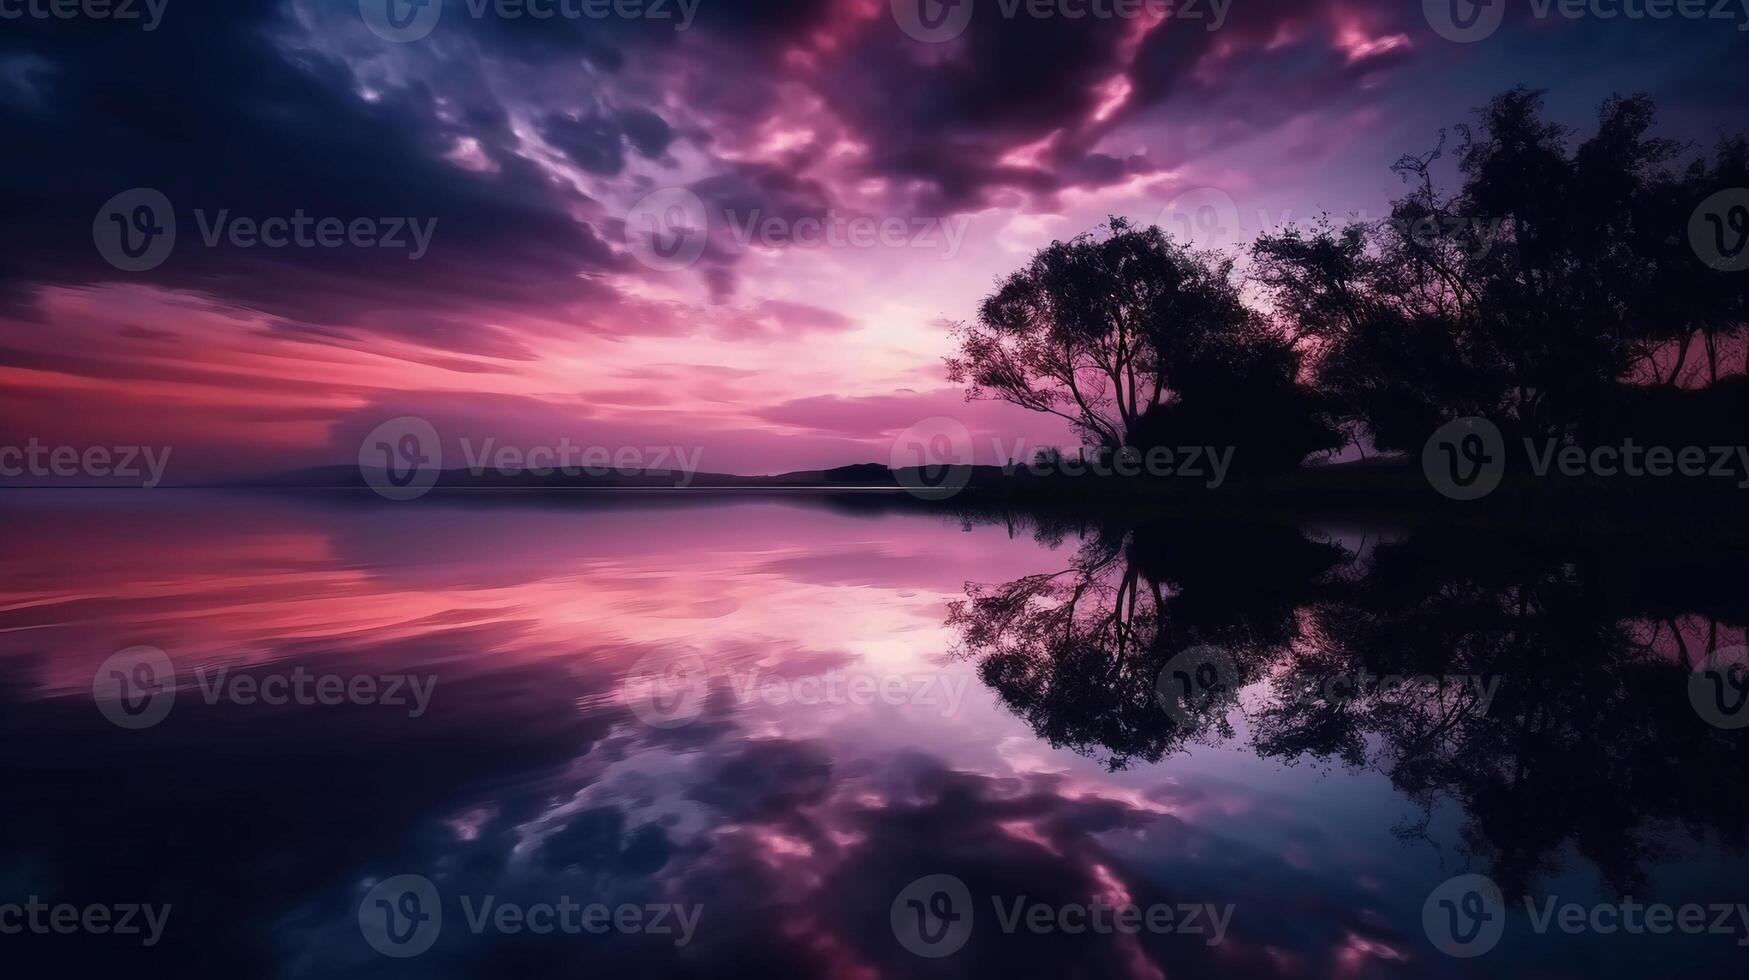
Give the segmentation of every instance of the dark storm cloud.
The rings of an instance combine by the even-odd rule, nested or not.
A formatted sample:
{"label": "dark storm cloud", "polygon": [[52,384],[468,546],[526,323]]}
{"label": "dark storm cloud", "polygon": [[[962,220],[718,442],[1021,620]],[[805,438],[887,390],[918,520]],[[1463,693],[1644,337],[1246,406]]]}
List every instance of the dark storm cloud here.
{"label": "dark storm cloud", "polygon": [[734,297],[739,282],[733,268],[748,244],[737,237],[750,227],[775,218],[789,228],[800,219],[822,217],[834,204],[834,195],[824,182],[800,175],[806,163],[798,157],[787,164],[759,162],[733,162],[723,165],[718,173],[692,184],[690,188],[705,206],[708,230],[701,271],[714,303],[725,303]]}
{"label": "dark storm cloud", "polygon": [[630,110],[614,114],[598,111],[578,116],[557,113],[547,116],[540,125],[541,133],[548,143],[559,149],[580,168],[591,173],[616,176],[625,168],[627,148],[646,158],[661,157],[673,139],[672,130],[660,116],[646,110]]}
{"label": "dark storm cloud", "polygon": [[664,829],[656,824],[646,824],[628,833],[624,812],[614,806],[601,806],[582,811],[560,829],[544,839],[537,852],[538,858],[547,869],[553,871],[572,869],[625,876],[640,876],[655,872],[666,864],[674,848]]}
{"label": "dark storm cloud", "polygon": [[753,741],[731,757],[707,760],[701,781],[691,788],[690,798],[712,805],[733,821],[783,821],[800,808],[822,802],[833,783],[830,755],[818,744],[785,740]]}
{"label": "dark storm cloud", "polygon": [[1098,86],[1114,74],[1128,21],[1003,19],[997,3],[976,6],[972,22],[955,44],[962,46],[946,58],[893,29],[871,30],[847,56],[855,71],[835,73],[827,88],[832,103],[871,147],[871,169],[883,175],[927,181],[935,187],[938,208],[951,211],[976,206],[993,187],[1009,186],[1041,191],[1060,186],[1060,178],[1040,170],[1002,165],[998,160],[1006,151],[1042,138],[1059,129],[1076,130],[1092,115],[1098,103]]}
{"label": "dark storm cloud", "polygon": [[[241,0],[194,9],[174,8],[153,33],[102,22],[16,20],[0,40],[0,124],[17,137],[0,146],[0,198],[11,232],[0,246],[0,311],[27,317],[38,285],[134,281],[199,292],[281,323],[285,336],[324,337],[337,328],[425,344],[452,355],[530,360],[533,341],[494,324],[502,313],[543,315],[587,332],[672,334],[682,320],[645,309],[617,281],[649,274],[624,254],[617,205],[593,200],[544,159],[540,141],[583,176],[622,180],[633,189],[689,185],[711,208],[714,228],[694,275],[717,304],[736,298],[742,243],[727,235],[727,217],[816,218],[859,195],[859,206],[937,218],[992,205],[1051,209],[1059,192],[1095,190],[1171,170],[1304,117],[1332,121],[1381,101],[1415,102],[1413,61],[1487,54],[1433,37],[1417,7],[1372,0],[1257,0],[1229,5],[1220,21],[1171,18],[1151,25],[1125,19],[1005,17],[1001,3],[979,3],[966,33],[948,44],[923,45],[900,30],[887,7],[809,0],[707,1],[687,32],[665,21],[480,17],[455,0],[429,40],[397,46],[370,35],[351,0]],[[207,218],[391,218],[431,224],[429,249],[416,261],[397,249],[206,246],[195,211]],[[1718,25],[1660,25],[1655,41],[1640,25],[1534,24],[1510,19],[1491,52],[1537,44],[1558,61],[1582,45],[1650,45],[1675,73],[1717,68],[1726,31],[1709,30],[1706,45],[1683,40]],[[135,186],[162,189],[178,213],[178,247],[161,267],[124,274],[103,261],[92,244],[92,219],[111,196]],[[1254,158],[1260,174],[1295,163],[1296,147],[1275,145]]]}
{"label": "dark storm cloud", "polygon": [[[1004,191],[1047,203],[1065,188],[1098,189],[1140,174],[1158,173],[1182,161],[1184,155],[1105,151],[1100,142],[1181,94],[1197,96],[1173,102],[1174,123],[1209,125],[1215,113],[1280,101],[1296,105],[1352,97],[1363,76],[1409,59],[1414,45],[1404,42],[1357,54],[1349,47],[1368,31],[1396,31],[1402,15],[1383,2],[1263,0],[1232,4],[1217,15],[1206,2],[1192,15],[1151,23],[1115,18],[1014,16],[999,3],[978,3],[966,31],[947,44],[924,44],[901,32],[884,7],[871,19],[799,18],[776,26],[760,46],[719,31],[685,57],[691,70],[681,77],[689,104],[722,132],[748,131],[786,113],[785,86],[800,86],[822,101],[827,116],[802,115],[801,126],[845,129],[841,136],[867,149],[857,176],[883,178],[899,189],[893,207],[941,216],[986,206]],[[1255,135],[1282,115],[1250,116],[1242,113],[1227,120],[1233,128]],[[1219,108],[1198,100],[1212,90],[1230,98]],[[700,17],[700,23],[716,31],[725,20]],[[1036,151],[1016,159],[1014,151],[1029,147]]]}
{"label": "dark storm cloud", "polygon": [[[501,144],[510,129],[487,102],[447,116],[431,90],[418,82],[365,97],[348,65],[302,48],[290,50],[275,40],[295,29],[282,5],[264,0],[239,0],[170,16],[151,34],[101,29],[77,22],[18,22],[0,48],[0,63],[31,57],[32,99],[0,101],[0,127],[29,137],[0,146],[0,205],[7,209],[10,233],[0,249],[0,278],[16,304],[33,283],[81,284],[125,280],[209,293],[237,305],[314,324],[365,322],[457,351],[472,351],[477,333],[443,326],[476,307],[547,307],[600,294],[604,288],[578,274],[611,270],[622,263],[607,244],[567,212],[589,202]],[[431,232],[427,254],[413,262],[407,249],[209,247],[203,239],[222,211],[228,218],[291,218],[300,211],[307,216],[425,223]],[[153,187],[167,195],[177,214],[177,248],[161,267],[133,275],[105,265],[92,243],[92,219],[111,196],[134,187]],[[445,158],[465,138],[475,139],[492,172],[473,172]]]}
{"label": "dark storm cloud", "polygon": [[[664,23],[474,16],[457,4],[427,43],[388,46],[365,33],[354,4],[242,0],[168,17],[150,34],[79,22],[18,22],[0,46],[0,126],[32,137],[0,147],[0,195],[14,232],[0,250],[0,295],[17,310],[37,284],[82,284],[129,279],[199,292],[288,321],[392,335],[462,354],[527,358],[518,341],[473,326],[490,310],[543,311],[616,301],[611,276],[640,274],[616,249],[617,223],[595,202],[522,154],[511,111],[534,110],[537,134],[588,175],[620,176],[634,157],[665,169],[679,140],[713,155],[723,140],[710,131],[743,129],[794,109],[781,90],[801,85],[824,101],[825,125],[867,149],[858,174],[892,180],[898,207],[939,214],[979,207],[1002,188],[1045,196],[1067,187],[1098,187],[1159,168],[1160,161],[1094,150],[1102,132],[1181,86],[1220,37],[1258,45],[1309,14],[1286,2],[1235,7],[1222,33],[1171,21],[1152,28],[1132,69],[1126,53],[1139,26],[1130,21],[1003,18],[996,4],[981,4],[971,29],[955,44],[931,49],[904,35],[888,16],[853,18],[847,6],[801,0],[706,4],[686,40]],[[813,173],[829,163],[818,140],[773,155],[718,157],[691,186],[716,213],[793,219],[824,214],[842,192]],[[202,241],[215,217],[258,219],[308,217],[396,219],[430,223],[430,248],[415,262],[406,251],[363,248],[241,248]],[[163,190],[177,211],[178,246],[162,267],[122,274],[102,261],[92,243],[92,219],[111,196],[135,186]],[[706,129],[677,125],[651,107],[629,103],[582,108],[548,105],[568,64],[627,77],[653,103],[667,90],[703,96],[685,104]],[[733,297],[739,246],[716,233],[699,271],[716,302]],[[556,82],[527,92],[494,90],[491,70],[542,72]],[[1137,95],[1114,119],[1093,119],[1124,73]],[[1056,133],[1034,161],[1004,162],[1004,155]],[[834,51],[797,58],[822,33],[835,33]]]}

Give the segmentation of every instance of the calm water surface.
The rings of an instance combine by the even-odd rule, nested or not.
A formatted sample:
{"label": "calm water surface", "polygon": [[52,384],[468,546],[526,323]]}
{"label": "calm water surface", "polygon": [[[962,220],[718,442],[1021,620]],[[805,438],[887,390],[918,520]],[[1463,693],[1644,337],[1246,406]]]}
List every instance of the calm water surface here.
{"label": "calm water surface", "polygon": [[[0,762],[6,780],[0,902],[169,904],[161,937],[0,935],[0,959],[35,970],[182,976],[969,976],[1282,977],[1739,975],[1748,958],[1749,920],[1706,935],[1537,932],[1523,900],[1583,903],[1749,903],[1745,737],[1706,720],[1689,700],[1689,670],[1708,650],[1743,643],[1742,580],[1721,582],[1710,565],[1476,547],[1366,528],[1091,527],[744,498],[702,504],[297,498],[193,492],[9,492],[0,503]],[[1466,872],[1490,876],[1506,899],[1499,944],[1474,960],[1441,953],[1423,920],[1430,893]],[[144,728],[115,724],[93,697],[119,650],[161,649],[178,678],[168,712]],[[1003,923],[1014,904],[1163,906],[1196,931],[1064,931]],[[1234,689],[1175,721],[1154,686],[1185,649],[1216,648]],[[477,915],[491,907],[633,906],[633,927],[569,932]],[[377,886],[410,874],[429,881],[442,915],[422,921]],[[1328,679],[1395,675],[1445,681],[1334,700]],[[933,875],[958,879],[971,905],[957,920],[907,918],[938,901]],[[405,912],[388,950],[418,927],[419,956],[386,955],[368,920]],[[265,703],[300,678],[359,686]],[[949,955],[918,956],[919,929],[948,937]]]}

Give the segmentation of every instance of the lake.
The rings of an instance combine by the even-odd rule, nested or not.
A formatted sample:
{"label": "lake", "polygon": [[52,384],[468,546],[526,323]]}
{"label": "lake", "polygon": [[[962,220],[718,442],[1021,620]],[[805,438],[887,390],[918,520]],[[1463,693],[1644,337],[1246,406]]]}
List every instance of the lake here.
{"label": "lake", "polygon": [[[251,977],[697,976],[1556,977],[1720,976],[1749,964],[1749,709],[1742,704],[1745,617],[1740,558],[1669,548],[1344,524],[1287,526],[978,513],[860,498],[431,497],[405,505],[349,494],[10,490],[0,512],[0,761],[7,785],[0,890],[0,958],[38,973]],[[57,920],[108,923],[66,936]]]}

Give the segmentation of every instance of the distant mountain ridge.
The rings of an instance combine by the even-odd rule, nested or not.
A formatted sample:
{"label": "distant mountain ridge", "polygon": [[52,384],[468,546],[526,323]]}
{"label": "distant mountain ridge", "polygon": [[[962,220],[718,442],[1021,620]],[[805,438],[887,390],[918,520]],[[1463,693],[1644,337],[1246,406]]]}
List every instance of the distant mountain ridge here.
{"label": "distant mountain ridge", "polygon": [[[442,488],[700,488],[723,489],[773,487],[826,487],[899,489],[903,486],[895,470],[877,463],[862,463],[821,470],[794,471],[770,475],[748,476],[708,472],[688,473],[673,469],[627,470],[610,469],[599,475],[581,471],[573,475],[556,470],[545,475],[529,472],[506,474],[488,466],[477,473],[465,468],[444,469],[438,474],[435,486]],[[369,486],[362,467],[335,465],[307,468],[259,478],[235,481],[230,485],[299,488],[348,488]],[[977,467],[997,471],[997,467]]]}

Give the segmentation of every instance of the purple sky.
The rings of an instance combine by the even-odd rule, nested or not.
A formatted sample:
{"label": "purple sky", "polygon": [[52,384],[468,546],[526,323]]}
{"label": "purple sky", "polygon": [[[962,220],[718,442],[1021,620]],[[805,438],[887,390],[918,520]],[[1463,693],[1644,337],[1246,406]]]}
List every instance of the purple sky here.
{"label": "purple sky", "polygon": [[[895,435],[922,419],[949,415],[969,427],[981,461],[1002,445],[1068,442],[1061,426],[1005,406],[966,402],[945,380],[946,323],[971,317],[981,296],[1039,247],[1122,214],[1219,247],[1316,215],[1381,217],[1402,186],[1387,167],[1404,152],[1425,152],[1488,97],[1517,83],[1547,90],[1552,115],[1583,130],[1610,93],[1649,92],[1661,105],[1661,131],[1704,148],[1719,130],[1744,128],[1749,1],[1679,7],[1722,17],[1630,17],[1610,1],[1571,17],[1527,0],[1471,8],[1466,0],[1205,0],[1177,5],[993,0],[856,2],[649,0],[619,8],[559,0],[496,4],[466,0],[387,11],[413,17],[405,31],[385,19],[384,0],[167,0],[151,23],[26,17],[0,22],[0,189],[8,227],[0,257],[0,444],[172,446],[181,477],[354,461],[362,434],[392,416],[415,415],[476,444],[686,447],[706,470],[752,473],[888,459]],[[106,261],[106,215],[133,212],[136,187],[161,191],[177,221],[172,251],[136,272]],[[262,245],[258,233],[300,217],[350,244]],[[1453,8],[1487,36],[1452,41]],[[940,14],[947,40],[919,40]]]}

